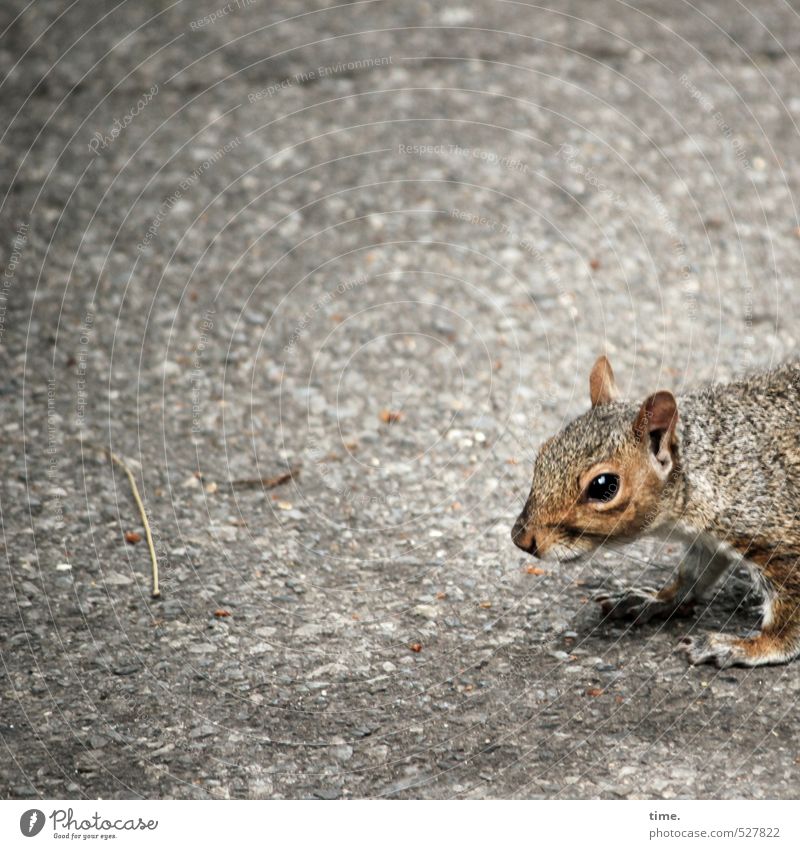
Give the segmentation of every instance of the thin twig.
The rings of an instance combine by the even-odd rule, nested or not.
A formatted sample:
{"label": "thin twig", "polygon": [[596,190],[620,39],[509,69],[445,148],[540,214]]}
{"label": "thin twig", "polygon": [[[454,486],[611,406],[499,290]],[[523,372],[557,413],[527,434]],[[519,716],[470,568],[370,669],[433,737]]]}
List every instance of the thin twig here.
{"label": "thin twig", "polygon": [[231,488],[250,488],[260,486],[266,489],[271,489],[283,484],[294,478],[299,474],[300,468],[296,466],[274,477],[264,477],[248,479],[232,480],[227,483]]}
{"label": "thin twig", "polygon": [[132,471],[125,461],[117,455],[107,449],[106,450],[112,461],[119,465],[125,472],[130,483],[134,499],[137,505],[145,531],[146,538],[149,550],[152,567],[152,598],[160,598],[158,563],[150,526],[144,506]]}

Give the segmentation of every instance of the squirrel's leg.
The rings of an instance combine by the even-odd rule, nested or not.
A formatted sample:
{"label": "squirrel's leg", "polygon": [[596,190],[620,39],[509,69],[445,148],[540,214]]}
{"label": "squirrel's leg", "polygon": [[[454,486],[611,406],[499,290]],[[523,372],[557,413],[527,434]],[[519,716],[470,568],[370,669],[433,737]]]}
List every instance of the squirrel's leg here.
{"label": "squirrel's leg", "polygon": [[708,591],[714,586],[731,567],[737,558],[721,547],[711,547],[697,538],[690,546],[679,567],[678,576],[674,582],[660,590],[656,597],[665,602],[669,602],[678,607],[692,604],[703,599]]}
{"label": "squirrel's leg", "polygon": [[800,655],[800,570],[797,556],[765,557],[751,556],[752,560],[759,563],[767,589],[767,599],[760,632],[753,637],[739,638],[723,634],[713,634],[685,638],[682,647],[692,663],[715,663],[718,667],[737,666],[755,666],[784,663]]}
{"label": "squirrel's leg", "polygon": [[594,598],[602,607],[604,614],[617,619],[631,619],[640,624],[655,618],[665,618],[675,614],[686,615],[691,611],[693,603],[701,598],[722,576],[732,564],[731,556],[721,550],[712,550],[698,538],[690,546],[681,562],[676,580],[658,591],[648,588],[628,588],[616,593],[601,593]]}

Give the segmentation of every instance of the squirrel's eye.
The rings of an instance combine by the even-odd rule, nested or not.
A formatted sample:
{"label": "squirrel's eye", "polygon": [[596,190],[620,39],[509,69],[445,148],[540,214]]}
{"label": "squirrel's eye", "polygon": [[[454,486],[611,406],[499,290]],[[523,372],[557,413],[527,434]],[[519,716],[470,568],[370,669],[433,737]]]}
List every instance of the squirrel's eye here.
{"label": "squirrel's eye", "polygon": [[603,473],[594,478],[590,483],[587,489],[587,499],[590,501],[609,502],[615,497],[619,490],[619,475],[608,473]]}

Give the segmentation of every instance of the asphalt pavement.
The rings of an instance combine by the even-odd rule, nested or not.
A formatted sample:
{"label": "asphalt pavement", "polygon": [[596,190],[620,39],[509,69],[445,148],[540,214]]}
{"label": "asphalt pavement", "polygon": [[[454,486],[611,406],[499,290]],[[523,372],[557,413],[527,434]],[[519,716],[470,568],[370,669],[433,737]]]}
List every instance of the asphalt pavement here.
{"label": "asphalt pavement", "polygon": [[[694,618],[633,628],[603,621],[591,596],[607,586],[665,582],[680,560],[680,547],[649,541],[578,564],[535,563],[509,541],[539,443],[588,406],[588,369],[606,351],[628,398],[729,378],[794,356],[798,333],[800,25],[796,2],[562,2],[552,9],[521,2],[254,2],[13,3],[0,9],[0,217],[0,509],[3,555],[0,559],[0,795],[11,798],[796,798],[800,792],[800,668],[692,669],[675,649],[683,635],[705,630],[745,631],[758,623],[758,599],[735,574]],[[161,598],[151,599],[147,540],[127,476],[109,450],[132,470],[148,516],[161,575]]]}

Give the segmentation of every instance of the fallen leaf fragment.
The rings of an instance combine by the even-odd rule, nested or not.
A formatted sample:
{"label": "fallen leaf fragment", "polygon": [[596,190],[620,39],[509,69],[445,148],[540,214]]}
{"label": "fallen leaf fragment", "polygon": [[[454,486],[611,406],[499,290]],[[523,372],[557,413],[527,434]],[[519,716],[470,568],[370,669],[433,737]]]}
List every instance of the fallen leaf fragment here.
{"label": "fallen leaf fragment", "polygon": [[299,465],[273,477],[263,477],[228,481],[229,486],[235,488],[242,488],[261,487],[265,489],[270,489],[281,485],[298,476],[300,471]]}

